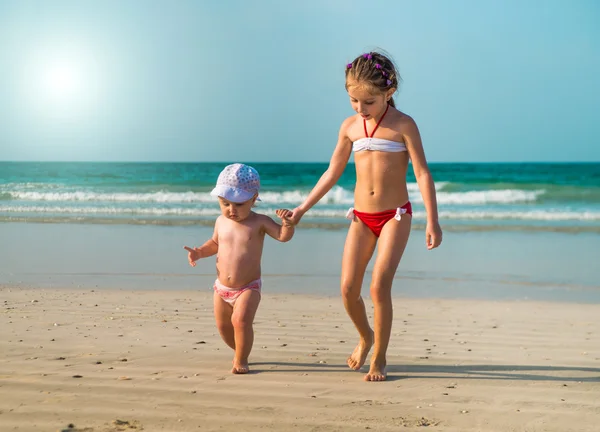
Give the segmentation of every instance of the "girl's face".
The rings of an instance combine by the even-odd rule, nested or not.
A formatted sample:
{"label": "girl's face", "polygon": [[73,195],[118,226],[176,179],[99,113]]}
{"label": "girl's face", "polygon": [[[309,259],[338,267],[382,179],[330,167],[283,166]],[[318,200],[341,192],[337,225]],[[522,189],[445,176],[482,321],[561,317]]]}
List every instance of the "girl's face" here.
{"label": "girl's face", "polygon": [[235,203],[227,200],[219,196],[219,203],[221,210],[222,215],[231,220],[238,222],[245,220],[250,215],[253,206],[256,200],[256,196],[251,199],[245,202],[241,203]]}
{"label": "girl's face", "polygon": [[387,106],[388,101],[393,93],[393,89],[388,90],[388,92],[384,93],[374,90],[367,85],[360,83],[349,83],[347,88],[353,110],[359,114],[364,120],[368,120],[374,118],[378,119],[384,112]]}

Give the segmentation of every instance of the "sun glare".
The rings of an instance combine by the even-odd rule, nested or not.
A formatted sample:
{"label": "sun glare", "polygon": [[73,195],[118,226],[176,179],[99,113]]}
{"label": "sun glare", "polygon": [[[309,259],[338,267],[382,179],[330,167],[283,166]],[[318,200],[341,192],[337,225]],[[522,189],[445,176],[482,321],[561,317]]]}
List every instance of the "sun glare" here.
{"label": "sun glare", "polygon": [[49,119],[56,118],[61,118],[75,119],[91,111],[97,104],[100,93],[99,88],[99,78],[98,61],[92,52],[84,47],[67,44],[53,44],[47,43],[31,52],[23,66],[23,72],[21,76],[23,101],[27,101],[27,106],[38,115]]}
{"label": "sun glare", "polygon": [[46,70],[42,72],[42,84],[48,95],[56,99],[65,98],[72,98],[77,96],[83,90],[82,85],[82,81],[83,77],[81,75],[80,66],[76,64],[67,62],[57,62],[47,66]]}

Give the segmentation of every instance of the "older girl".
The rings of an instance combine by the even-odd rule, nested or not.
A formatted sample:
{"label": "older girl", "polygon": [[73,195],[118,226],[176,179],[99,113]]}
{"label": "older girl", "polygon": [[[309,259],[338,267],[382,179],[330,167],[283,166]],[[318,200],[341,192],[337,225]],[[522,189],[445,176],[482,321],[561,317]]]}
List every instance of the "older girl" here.
{"label": "older girl", "polygon": [[[357,371],[362,367],[371,348],[373,348],[369,371],[365,377],[366,381],[382,381],[386,379],[386,354],[390,337],[393,317],[391,290],[394,276],[408,240],[411,227],[412,209],[408,194],[406,180],[409,157],[412,162],[414,173],[422,195],[427,214],[426,245],[428,249],[436,248],[442,242],[442,232],[439,224],[434,182],[428,168],[417,125],[411,117],[395,108],[393,96],[397,89],[400,78],[392,60],[379,52],[369,52],[359,56],[346,66],[346,87],[352,107],[357,114],[346,119],[341,126],[338,140],[328,168],[302,204],[294,210],[291,219],[295,224],[334,186],[342,174],[353,151],[355,155],[356,183],[353,208],[348,211],[348,218],[352,220],[347,236],[343,254],[341,280],[341,291],[346,310],[359,333],[360,341],[347,361],[349,367]],[[361,288],[366,268],[377,245],[378,249],[371,282],[370,292],[374,307],[374,331],[370,327],[361,293]]]}

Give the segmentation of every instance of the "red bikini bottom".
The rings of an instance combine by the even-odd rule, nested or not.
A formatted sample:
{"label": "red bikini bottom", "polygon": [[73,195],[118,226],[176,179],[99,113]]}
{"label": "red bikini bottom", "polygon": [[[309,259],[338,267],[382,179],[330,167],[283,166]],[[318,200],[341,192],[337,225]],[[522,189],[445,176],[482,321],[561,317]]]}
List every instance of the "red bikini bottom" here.
{"label": "red bikini bottom", "polygon": [[374,213],[359,212],[352,208],[347,212],[347,218],[352,220],[354,215],[370,228],[373,233],[379,238],[381,231],[387,222],[388,222],[392,219],[401,220],[402,214],[408,214],[412,216],[412,206],[410,201],[398,208]]}

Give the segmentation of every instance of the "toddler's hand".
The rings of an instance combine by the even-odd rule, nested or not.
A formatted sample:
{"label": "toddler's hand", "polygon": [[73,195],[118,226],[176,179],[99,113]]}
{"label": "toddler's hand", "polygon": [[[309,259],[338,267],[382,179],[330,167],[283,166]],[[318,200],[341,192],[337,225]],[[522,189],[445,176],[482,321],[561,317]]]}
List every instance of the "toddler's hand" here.
{"label": "toddler's hand", "polygon": [[276,212],[277,216],[281,218],[284,225],[288,227],[291,227],[295,225],[295,224],[291,218],[293,214],[290,210],[286,209],[277,209]]}
{"label": "toddler's hand", "polygon": [[185,246],[184,245],[184,249],[188,251],[188,261],[190,265],[190,266],[194,267],[196,266],[196,262],[194,262],[201,258],[199,252],[196,248],[192,248]]}

